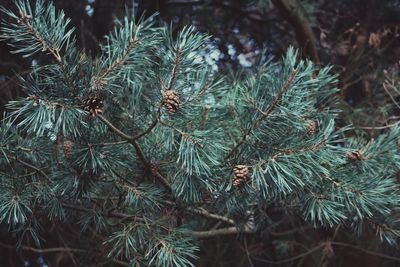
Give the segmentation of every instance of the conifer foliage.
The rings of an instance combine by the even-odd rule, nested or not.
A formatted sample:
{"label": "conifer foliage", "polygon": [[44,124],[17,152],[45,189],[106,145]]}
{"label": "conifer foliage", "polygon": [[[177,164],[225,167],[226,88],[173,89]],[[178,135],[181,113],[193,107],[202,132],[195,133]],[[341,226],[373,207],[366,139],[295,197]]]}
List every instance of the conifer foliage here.
{"label": "conifer foliage", "polygon": [[40,0],[31,5],[26,0],[16,0],[14,10],[1,9],[7,16],[2,25],[2,38],[11,46],[11,51],[26,57],[34,57],[39,53],[47,54],[52,63],[42,66],[33,66],[30,75],[18,78],[28,97],[8,103],[9,111],[0,128],[0,221],[16,239],[18,247],[34,240],[35,246],[45,246],[45,230],[51,225],[62,236],[65,224],[80,224],[82,232],[79,237],[63,236],[64,245],[82,250],[82,260],[105,262],[104,258],[131,266],[195,266],[199,239],[224,234],[253,234],[269,228],[267,207],[273,205],[297,214],[314,227],[332,228],[340,225],[355,233],[370,228],[376,230],[381,239],[394,243],[399,233],[397,208],[400,200],[395,176],[400,166],[398,150],[398,128],[390,129],[373,140],[349,137],[347,130],[334,125],[339,112],[335,107],[336,77],[330,74],[330,67],[317,68],[309,61],[299,60],[296,51],[290,47],[280,63],[261,59],[256,68],[242,72],[234,77],[218,77],[203,60],[204,45],[210,37],[188,26],[175,35],[170,28],[156,26],[153,19],[136,19],[131,15],[126,16],[104,40],[101,56],[94,58],[77,48],[73,29],[68,18],[50,3]]}

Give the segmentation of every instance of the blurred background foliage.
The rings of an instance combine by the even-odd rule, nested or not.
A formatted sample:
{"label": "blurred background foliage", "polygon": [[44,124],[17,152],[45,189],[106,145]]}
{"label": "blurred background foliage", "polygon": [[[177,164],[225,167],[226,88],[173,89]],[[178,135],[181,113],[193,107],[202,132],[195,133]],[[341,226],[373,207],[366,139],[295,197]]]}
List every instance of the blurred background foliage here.
{"label": "blurred background foliage", "polygon": [[[157,12],[159,23],[171,25],[176,32],[185,25],[192,24],[201,32],[208,32],[214,36],[207,45],[208,54],[206,62],[211,65],[216,72],[229,74],[231,70],[251,68],[264,50],[267,56],[280,58],[290,44],[300,48],[304,58],[309,58],[321,66],[331,64],[339,77],[342,115],[341,125],[355,124],[354,134],[373,136],[398,122],[400,117],[400,88],[399,84],[400,44],[400,0],[394,0],[228,0],[53,0],[57,7],[64,10],[76,27],[79,46],[95,56],[99,53],[99,43],[128,9],[134,8],[139,15],[149,16]],[[356,264],[367,266],[398,266],[398,262],[375,254],[389,254],[399,248],[387,246],[379,242],[374,233],[366,234],[358,240],[354,240],[340,229],[329,231],[309,229],[303,226],[300,219],[285,211],[271,211],[276,221],[286,220],[273,230],[271,236],[227,237],[203,241],[199,266],[352,266]],[[45,63],[46,57],[24,58],[11,54],[5,42],[0,42],[0,111],[4,113],[4,105],[9,101],[23,96],[16,81],[16,75],[25,75],[33,65]],[[22,259],[32,259],[28,266],[72,266],[64,264],[71,261],[67,252],[50,253],[38,258],[41,251],[22,250],[19,254],[4,246],[0,250],[0,266],[11,266]],[[304,247],[307,243],[312,244],[317,240],[328,240],[338,243],[334,250],[329,242],[324,243],[323,249],[316,253],[314,247]],[[271,263],[263,259],[264,255],[280,257],[286,255],[287,261]],[[9,0],[0,0],[0,5],[10,8],[13,2]],[[341,242],[355,244],[350,247],[340,246]],[[249,260],[246,251],[258,256]],[[206,248],[212,243],[218,250]],[[6,237],[2,235],[1,241],[7,244]]]}

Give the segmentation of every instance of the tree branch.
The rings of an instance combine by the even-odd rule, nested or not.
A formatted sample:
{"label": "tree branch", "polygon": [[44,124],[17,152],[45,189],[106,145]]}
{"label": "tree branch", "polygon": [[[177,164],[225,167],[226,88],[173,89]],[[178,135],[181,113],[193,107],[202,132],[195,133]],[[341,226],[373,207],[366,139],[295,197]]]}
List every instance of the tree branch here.
{"label": "tree branch", "polygon": [[[225,222],[230,224],[235,225],[235,221],[227,217],[212,213],[202,208],[188,207],[184,207],[185,210],[189,212],[197,214],[207,218],[215,219],[220,221]],[[175,202],[167,201],[164,202],[169,205],[175,206],[176,204]]]}
{"label": "tree branch", "polygon": [[203,231],[192,231],[192,235],[196,238],[201,239],[211,238],[219,236],[233,235],[238,234],[254,234],[255,230],[250,227],[245,226],[247,227],[242,228],[236,227],[232,227]]}
{"label": "tree branch", "polygon": [[47,179],[49,179],[46,173],[42,170],[33,165],[18,158],[13,156],[7,156],[10,158],[14,160],[31,169],[35,170],[35,171],[40,173],[41,174]]}
{"label": "tree branch", "polygon": [[111,130],[122,138],[130,142],[133,140],[133,136],[126,134],[120,130],[104,117],[102,115],[98,114],[97,117],[98,118],[110,128]]}
{"label": "tree branch", "polygon": [[256,119],[250,127],[245,133],[242,138],[230,151],[225,158],[225,160],[226,160],[233,155],[238,148],[243,144],[244,144],[247,138],[250,134],[253,129],[264,119],[268,117],[275,109],[279,104],[283,96],[288,90],[293,82],[295,77],[297,73],[297,69],[293,69],[291,73],[290,77],[284,85],[281,90],[276,96],[274,100],[269,107],[265,112],[261,111],[262,114]]}
{"label": "tree branch", "polygon": [[271,0],[276,7],[285,17],[294,29],[298,43],[303,48],[305,55],[310,57],[315,63],[319,63],[319,58],[316,46],[315,38],[311,27],[309,21],[307,13],[303,6],[299,0]]}
{"label": "tree branch", "polygon": [[335,246],[339,246],[346,247],[358,250],[367,254],[368,254],[379,257],[395,261],[400,262],[400,258],[384,254],[381,253],[368,250],[365,249],[360,247],[345,243],[340,242],[330,241],[331,244]]}
{"label": "tree branch", "polygon": [[[163,185],[167,191],[171,192],[172,190],[170,185],[167,179],[156,170],[153,170],[150,163],[149,162],[146,158],[143,151],[140,146],[136,141],[136,140],[135,136],[131,136],[124,133],[116,127],[104,117],[101,115],[96,116],[103,122],[113,131],[118,135],[129,142],[131,144],[132,144],[139,159],[142,162],[143,166],[148,173],[150,173],[156,177]],[[158,121],[158,120],[152,124],[145,132],[149,132],[154,128]],[[140,134],[137,136],[141,137],[145,134]]]}
{"label": "tree branch", "polygon": [[[22,246],[21,249],[38,253],[44,253],[63,252],[79,252],[81,253],[86,252],[85,250],[81,249],[65,247],[52,248],[42,249],[26,246]],[[10,249],[16,249],[16,246],[5,244],[0,242],[0,246]]]}
{"label": "tree branch", "polygon": [[[28,246],[22,246],[21,248],[22,250],[31,251],[37,253],[45,253],[64,252],[70,252],[83,253],[87,253],[88,251],[86,250],[74,248],[65,247],[51,248],[41,249]],[[113,259],[110,260],[113,262],[119,264],[123,266],[129,266],[129,264],[125,262],[119,260]],[[5,244],[0,242],[0,246],[8,249],[12,249],[15,250],[16,246]]]}
{"label": "tree branch", "polygon": [[187,207],[186,210],[187,211],[197,214],[201,215],[201,216],[209,218],[214,219],[225,222],[230,224],[235,225],[235,221],[227,217],[215,214],[212,213],[202,208],[197,208]]}
{"label": "tree branch", "polygon": [[[132,214],[127,214],[114,211],[110,211],[112,212],[105,213],[102,215],[107,216],[122,219],[137,217],[136,215]],[[62,203],[62,206],[65,208],[71,209],[77,211],[86,213],[90,213],[94,211],[92,209],[84,208],[86,207],[77,206],[65,203]]]}
{"label": "tree branch", "polygon": [[138,40],[137,39],[133,39],[129,44],[123,54],[122,57],[118,57],[107,69],[103,70],[100,71],[100,73],[99,77],[94,77],[96,78],[103,79],[106,77],[114,70],[125,63],[127,60],[130,53],[136,46],[138,42]]}
{"label": "tree branch", "polygon": [[136,135],[135,136],[129,135],[120,130],[109,121],[103,116],[100,114],[98,114],[97,117],[111,129],[111,130],[122,138],[131,143],[132,142],[142,137],[150,132],[157,124],[159,120],[158,119],[159,115],[157,115],[157,119],[143,132]]}
{"label": "tree branch", "polygon": [[273,261],[262,259],[251,255],[251,259],[252,258],[258,261],[263,262],[270,264],[280,264],[292,262],[292,261],[303,258],[319,250],[325,246],[327,245],[324,243],[322,243],[312,248],[305,252],[293,257],[281,260]]}

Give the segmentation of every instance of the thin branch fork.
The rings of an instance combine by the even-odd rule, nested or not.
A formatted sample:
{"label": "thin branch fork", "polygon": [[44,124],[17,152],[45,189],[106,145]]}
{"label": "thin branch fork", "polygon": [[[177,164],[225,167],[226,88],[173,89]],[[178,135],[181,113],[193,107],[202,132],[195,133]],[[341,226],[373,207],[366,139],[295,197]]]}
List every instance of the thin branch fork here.
{"label": "thin branch fork", "polygon": [[157,119],[153,121],[151,125],[144,131],[143,132],[133,136],[134,135],[129,135],[120,130],[109,121],[103,116],[99,114],[99,115],[96,116],[104,123],[115,133],[128,142],[133,142],[147,134],[156,126],[159,121],[158,116],[159,118],[159,113],[158,111]]}
{"label": "thin branch fork", "polygon": [[242,138],[231,150],[227,155],[225,158],[225,160],[231,157],[242,144],[244,144],[248,136],[249,136],[253,129],[255,129],[260,122],[271,114],[279,104],[280,103],[283,96],[288,90],[292,84],[294,80],[298,70],[297,69],[293,69],[289,78],[284,85],[280,91],[276,96],[274,100],[266,111],[260,111],[261,115],[256,119],[250,127],[245,133]]}
{"label": "thin branch fork", "polygon": [[[101,115],[96,116],[104,123],[113,131],[121,137],[126,140],[131,144],[132,144],[140,161],[141,161],[146,171],[150,173],[160,181],[163,185],[167,191],[171,192],[172,190],[170,185],[167,179],[156,170],[153,169],[150,163],[146,158],[143,151],[140,146],[136,141],[137,137],[128,135],[124,133],[116,127],[104,117]],[[155,127],[158,122],[158,117],[157,120],[144,132],[146,133],[138,134],[139,138],[149,132]]]}
{"label": "thin branch fork", "polygon": [[41,169],[40,169],[37,167],[29,163],[24,161],[24,160],[17,158],[19,157],[10,156],[8,157],[23,165],[41,174],[47,179],[49,179],[46,173]]}

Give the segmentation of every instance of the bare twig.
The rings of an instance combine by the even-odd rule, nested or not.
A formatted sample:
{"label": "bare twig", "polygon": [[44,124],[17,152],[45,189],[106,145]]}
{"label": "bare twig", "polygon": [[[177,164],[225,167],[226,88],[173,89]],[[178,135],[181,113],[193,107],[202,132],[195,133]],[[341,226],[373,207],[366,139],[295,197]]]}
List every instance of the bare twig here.
{"label": "bare twig", "polygon": [[250,255],[250,253],[248,249],[247,243],[247,239],[245,236],[244,241],[244,247],[246,254],[247,259],[250,266],[250,267],[254,267],[254,263],[253,265]]}
{"label": "bare twig", "polygon": [[[137,217],[135,214],[127,214],[114,211],[110,211],[112,212],[104,213],[104,216],[107,216],[122,219]],[[62,206],[65,208],[71,209],[77,211],[86,213],[90,213],[94,211],[93,210],[81,206],[77,206],[65,203],[62,203]]]}
{"label": "bare twig", "polygon": [[[37,253],[45,253],[64,252],[68,252],[83,253],[87,253],[87,250],[82,249],[65,247],[51,248],[41,249],[28,246],[22,246],[20,249]],[[5,244],[0,242],[0,246],[9,249],[13,249],[13,250],[17,249],[16,246]],[[111,261],[115,263],[119,264],[123,266],[129,266],[129,264],[125,262],[118,260],[112,259]]]}
{"label": "bare twig", "polygon": [[383,87],[385,91],[389,96],[394,104],[396,105],[399,110],[400,108],[400,106],[397,102],[394,97],[390,92],[387,87],[385,83],[383,83]]}
{"label": "bare twig", "polygon": [[197,208],[187,207],[186,210],[190,212],[195,213],[208,218],[214,219],[228,223],[233,225],[235,224],[234,220],[231,219],[227,217],[215,214],[212,213],[202,208]]}
{"label": "bare twig", "polygon": [[[80,252],[82,253],[86,251],[82,249],[81,249],[65,247],[52,248],[42,249],[26,246],[22,246],[21,249],[31,251],[38,253],[44,253],[63,252]],[[0,242],[0,246],[10,249],[16,249],[16,246],[12,245],[5,244]]]}
{"label": "bare twig", "polygon": [[264,262],[270,264],[280,264],[292,262],[292,261],[303,258],[319,250],[325,246],[326,244],[324,243],[322,243],[312,248],[305,252],[293,257],[281,260],[274,261],[263,259],[256,257],[253,255],[251,255],[252,258],[260,262]]}
{"label": "bare twig", "polygon": [[110,146],[114,146],[128,143],[128,141],[127,140],[123,140],[121,141],[113,142],[105,143],[91,144],[92,146],[103,147]]}
{"label": "bare twig", "polygon": [[[197,214],[207,218],[215,219],[220,221],[228,223],[232,225],[235,225],[235,221],[227,217],[212,213],[202,208],[189,207],[185,207],[184,209],[189,212]],[[167,201],[164,202],[169,205],[175,206],[176,204],[175,202]]]}
{"label": "bare twig", "polygon": [[388,255],[373,251],[365,249],[360,247],[345,243],[333,241],[330,241],[331,244],[335,246],[339,246],[346,247],[358,250],[367,254],[368,254],[382,258],[395,261],[400,262],[400,258]]}
{"label": "bare twig", "polygon": [[256,232],[250,227],[246,226],[242,228],[238,227],[230,227],[204,231],[192,231],[192,235],[197,238],[199,239],[212,238],[218,236],[232,235],[239,234],[252,234]]}
{"label": "bare twig", "polygon": [[40,169],[37,167],[27,162],[23,161],[23,160],[13,156],[7,156],[10,158],[14,160],[31,169],[35,170],[35,171],[40,173],[41,174],[46,178],[48,179],[48,177],[46,173],[41,169]]}
{"label": "bare twig", "polygon": [[369,130],[381,130],[391,128],[396,126],[399,125],[400,121],[399,121],[395,122],[395,123],[384,126],[363,126],[357,127],[357,128]]}

